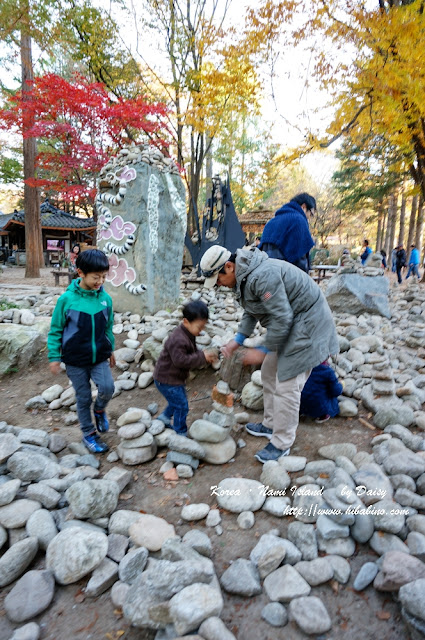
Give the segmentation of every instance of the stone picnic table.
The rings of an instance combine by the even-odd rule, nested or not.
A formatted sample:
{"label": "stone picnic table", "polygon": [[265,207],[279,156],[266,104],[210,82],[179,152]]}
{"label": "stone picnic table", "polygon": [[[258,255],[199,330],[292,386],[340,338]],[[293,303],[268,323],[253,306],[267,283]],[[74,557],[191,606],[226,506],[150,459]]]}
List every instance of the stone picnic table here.
{"label": "stone picnic table", "polygon": [[67,276],[68,278],[68,282],[70,285],[75,274],[72,272],[67,271],[69,270],[63,270],[57,269],[51,271],[55,278],[55,286],[59,286],[61,276],[62,277]]}
{"label": "stone picnic table", "polygon": [[327,272],[330,272],[330,276],[332,276],[335,271],[339,268],[338,265],[331,265],[319,264],[321,265],[316,265],[310,270],[315,272],[318,274],[313,276],[313,279],[317,280],[318,284],[323,278],[324,280],[327,276]]}

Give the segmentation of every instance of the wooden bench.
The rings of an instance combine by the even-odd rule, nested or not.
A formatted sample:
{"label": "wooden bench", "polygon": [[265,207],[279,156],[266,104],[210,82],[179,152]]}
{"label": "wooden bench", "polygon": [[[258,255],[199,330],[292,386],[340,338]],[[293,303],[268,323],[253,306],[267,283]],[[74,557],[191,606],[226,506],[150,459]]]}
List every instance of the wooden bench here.
{"label": "wooden bench", "polygon": [[53,270],[50,272],[54,275],[55,279],[55,286],[60,286],[60,278],[66,276],[68,279],[68,284],[71,284],[75,274],[72,272],[67,271],[69,270]]}

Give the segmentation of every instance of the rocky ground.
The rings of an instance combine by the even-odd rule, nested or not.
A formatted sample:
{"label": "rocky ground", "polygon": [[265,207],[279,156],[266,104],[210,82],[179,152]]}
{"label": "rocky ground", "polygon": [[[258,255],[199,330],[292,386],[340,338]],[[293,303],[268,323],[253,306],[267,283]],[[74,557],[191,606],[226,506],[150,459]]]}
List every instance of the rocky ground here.
{"label": "rocky ground", "polygon": [[[112,450],[108,456],[92,457],[78,443],[74,401],[64,373],[56,380],[48,371],[44,352],[29,365],[1,378],[2,410],[0,429],[0,538],[3,554],[0,559],[3,613],[0,640],[31,638],[174,638],[188,634],[209,640],[273,638],[368,638],[403,639],[423,637],[425,590],[425,464],[422,405],[425,382],[423,294],[418,285],[391,290],[392,319],[335,313],[342,351],[333,365],[346,384],[340,406],[345,416],[320,425],[302,419],[290,458],[262,467],[252,456],[266,442],[243,433],[247,407],[251,419],[261,418],[261,378],[256,371],[231,412],[227,387],[217,384],[221,373],[204,369],[189,384],[191,437],[185,444],[155,420],[156,403],[162,404],[149,375],[163,339],[178,321],[178,313],[143,319],[117,314],[115,328],[118,346],[117,396],[110,402],[111,431],[106,438]],[[213,315],[199,346],[221,345],[233,331],[240,311],[228,294],[208,294]],[[34,291],[28,312],[48,317],[57,291]],[[206,294],[193,282],[183,293],[196,298]],[[264,485],[273,489],[273,497],[264,495]],[[261,342],[261,330],[251,342]],[[29,298],[24,288],[17,297]]]}

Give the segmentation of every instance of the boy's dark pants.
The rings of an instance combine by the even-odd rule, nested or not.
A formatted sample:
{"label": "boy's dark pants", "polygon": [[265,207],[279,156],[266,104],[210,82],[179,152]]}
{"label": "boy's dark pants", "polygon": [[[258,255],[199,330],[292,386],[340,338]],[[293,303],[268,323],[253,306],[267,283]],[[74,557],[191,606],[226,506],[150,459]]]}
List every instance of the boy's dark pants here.
{"label": "boy's dark pants", "polygon": [[171,419],[174,415],[173,428],[177,433],[186,433],[187,429],[186,420],[189,410],[188,400],[187,399],[185,385],[172,385],[161,383],[155,380],[155,384],[160,393],[164,396],[168,403],[166,409],[162,412],[166,417]]}
{"label": "boy's dark pants", "polygon": [[66,365],[66,372],[73,385],[76,395],[78,417],[80,422],[81,429],[84,436],[91,434],[96,430],[93,421],[91,412],[92,400],[92,392],[90,382],[91,378],[98,388],[98,394],[94,406],[94,410],[100,412],[104,410],[112,396],[114,392],[114,382],[110,368],[109,361],[106,360],[94,366],[78,367],[70,365]]}

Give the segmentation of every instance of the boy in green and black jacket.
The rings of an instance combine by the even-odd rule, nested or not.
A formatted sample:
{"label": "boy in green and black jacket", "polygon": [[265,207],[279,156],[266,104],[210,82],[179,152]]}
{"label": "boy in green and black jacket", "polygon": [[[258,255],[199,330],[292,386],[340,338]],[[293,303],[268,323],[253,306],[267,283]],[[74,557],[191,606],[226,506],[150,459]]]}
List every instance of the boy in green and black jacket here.
{"label": "boy in green and black jacket", "polygon": [[[108,257],[101,251],[93,249],[85,251],[78,255],[76,266],[79,278],[71,283],[67,290],[59,299],[53,313],[52,321],[47,343],[51,372],[55,374],[59,373],[61,360],[66,366],[66,372],[75,389],[78,415],[83,436],[83,442],[90,451],[96,453],[108,450],[108,445],[101,441],[96,431],[103,433],[110,429],[105,409],[114,392],[114,383],[110,368],[115,365],[114,351],[113,318],[112,298],[102,288],[109,269]],[[95,428],[91,413],[92,400],[90,379],[94,381],[98,389],[98,393],[94,406]]]}

